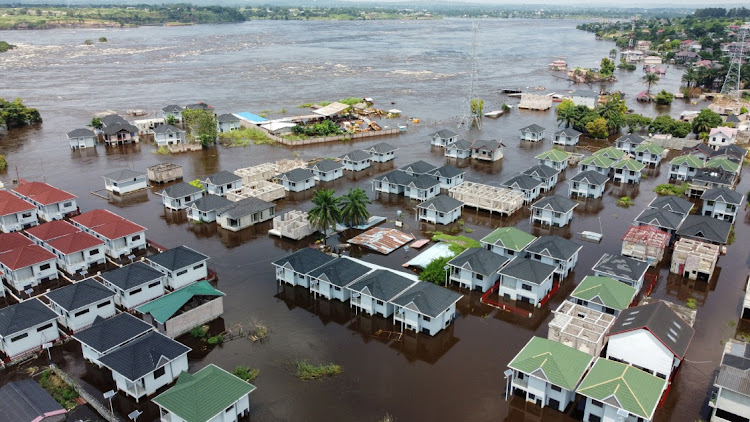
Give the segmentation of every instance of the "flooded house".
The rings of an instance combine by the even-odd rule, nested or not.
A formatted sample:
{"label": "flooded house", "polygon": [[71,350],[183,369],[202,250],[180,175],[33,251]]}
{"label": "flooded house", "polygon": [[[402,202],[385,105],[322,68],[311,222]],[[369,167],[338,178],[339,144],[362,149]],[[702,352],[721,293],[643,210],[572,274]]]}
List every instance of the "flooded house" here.
{"label": "flooded house", "polygon": [[161,109],[161,115],[165,120],[170,118],[170,117],[174,118],[176,122],[181,122],[182,118],[181,114],[184,109],[184,107],[177,105],[167,105]]}
{"label": "flooded house", "polygon": [[148,181],[146,173],[128,169],[122,169],[102,176],[105,182],[105,189],[110,192],[121,195],[145,189],[148,187]]}
{"label": "flooded house", "polygon": [[639,226],[630,226],[622,240],[621,254],[625,256],[631,257],[654,265],[661,261],[670,242],[671,235],[667,232],[651,225],[643,225]]}
{"label": "flooded house", "polygon": [[0,351],[11,359],[28,353],[41,351],[43,344],[57,341],[60,336],[57,323],[58,315],[46,306],[38,298],[32,298],[0,309]]}
{"label": "flooded house", "polygon": [[579,162],[579,168],[580,172],[591,171],[595,171],[600,173],[603,175],[608,176],[610,172],[611,168],[615,161],[607,157],[601,156],[593,155],[587,157],[583,159]]}
{"label": "flooded house", "polygon": [[392,145],[384,142],[382,142],[365,149],[365,150],[371,154],[371,161],[383,163],[395,159],[395,152],[399,149]]}
{"label": "flooded house", "polygon": [[[383,269],[377,269],[375,270],[346,287],[350,292],[350,306],[355,308],[355,312],[363,312],[369,315],[378,315],[387,318],[394,314],[396,310],[396,305],[392,301],[398,296],[405,292],[413,285],[417,283],[416,277],[409,274]],[[398,310],[401,311],[401,305]],[[455,313],[455,307],[453,309]]]}
{"label": "flooded house", "polygon": [[583,134],[575,129],[569,128],[565,128],[565,129],[555,132],[553,140],[553,144],[561,145],[566,146],[573,146],[578,144],[580,136]]}
{"label": "flooded house", "polygon": [[707,189],[701,196],[703,203],[701,214],[705,216],[709,216],[723,221],[727,221],[731,223],[735,222],[738,210],[744,199],[743,195],[733,190],[723,187]]}
{"label": "flooded house", "polygon": [[725,342],[717,376],[713,379],[713,393],[708,404],[712,409],[710,421],[718,422],[743,420],[750,418],[750,384],[748,384],[749,376],[747,369],[750,365],[750,348],[746,342],[730,338]]}
{"label": "flooded house", "polygon": [[728,145],[732,145],[736,143],[737,139],[738,129],[724,126],[720,126],[711,129],[708,136],[708,143],[709,147],[715,150]]}
{"label": "flooded house", "polygon": [[395,325],[401,324],[403,330],[409,329],[415,332],[434,336],[453,322],[456,317],[456,305],[463,295],[432,283],[416,282],[390,301],[394,306],[393,321]]}
{"label": "flooded house", "polygon": [[647,262],[637,260],[629,257],[604,253],[593,267],[592,270],[596,276],[610,277],[636,289],[639,293],[644,282],[646,272],[649,266]]}
{"label": "flooded house", "polygon": [[448,189],[461,184],[464,180],[465,170],[459,169],[452,165],[447,164],[434,170],[428,174],[437,178],[440,184],[440,187],[444,189]]}
{"label": "flooded house", "polygon": [[[53,253],[57,258],[57,264],[59,268],[72,275],[82,271],[88,270],[92,266],[105,264],[106,260],[105,253],[105,243],[104,241],[69,224],[65,223],[75,231],[58,236],[54,233],[54,229],[44,232],[44,226],[53,222],[36,227],[41,229],[35,233],[43,233],[47,238],[41,245],[46,249]],[[53,238],[48,238],[52,236],[57,236]]]}
{"label": "flooded house", "polygon": [[19,294],[38,285],[58,278],[56,256],[44,248],[35,244],[28,238],[19,233],[1,233],[0,238],[0,273],[5,281],[6,285],[14,290]]}
{"label": "flooded house", "polygon": [[466,181],[463,183],[448,190],[450,196],[463,202],[465,206],[468,206],[486,210],[491,214],[496,213],[503,215],[511,215],[522,207],[524,203],[523,199],[524,193],[505,188]]}
{"label": "flooded house", "polygon": [[67,137],[69,142],[69,145],[72,150],[82,149],[95,147],[96,143],[96,137],[95,133],[91,130],[86,128],[80,128],[74,130],[67,133]]}
{"label": "flooded house", "polygon": [[747,155],[747,150],[734,144],[729,144],[731,145],[722,146],[715,150],[710,156],[711,158],[720,157],[729,158],[733,158],[737,161],[741,161],[745,159]]}
{"label": "flooded house", "polygon": [[732,228],[732,223],[716,219],[710,216],[696,215],[688,215],[676,233],[680,239],[685,238],[697,240],[718,245],[726,245]]}
{"label": "flooded house", "polygon": [[238,176],[233,173],[226,171],[220,171],[199,181],[204,185],[204,190],[210,195],[226,196],[228,193],[237,191],[242,189],[242,177]]}
{"label": "flooded house", "polygon": [[30,228],[39,224],[36,206],[30,202],[23,199],[5,190],[0,190],[0,231],[7,233],[14,232]]}
{"label": "flooded house", "polygon": [[209,223],[216,221],[216,214],[219,209],[232,203],[229,199],[217,195],[209,194],[188,203],[186,210],[187,218],[193,221]]}
{"label": "flooded house", "polygon": [[401,170],[394,170],[392,171],[377,177],[373,182],[373,189],[378,192],[396,194],[402,194],[405,192],[406,186],[414,180],[413,176]]}
{"label": "flooded house", "polygon": [[226,113],[218,116],[217,119],[217,129],[219,133],[224,133],[240,129],[241,127],[241,119],[233,114]]}
{"label": "flooded house", "polygon": [[434,146],[439,147],[445,148],[454,143],[458,140],[458,134],[447,129],[443,129],[430,135],[430,144]]}
{"label": "flooded house", "polygon": [[286,191],[295,192],[301,192],[315,187],[315,175],[311,169],[296,168],[285,173],[283,173],[275,177],[284,187]]}
{"label": "flooded house", "polygon": [[358,260],[344,256],[340,256],[327,262],[307,273],[307,277],[309,281],[309,289],[316,298],[320,296],[329,300],[336,299],[342,302],[349,301],[351,292],[346,287],[367,274],[372,271],[371,267],[364,265]]}
{"label": "flooded house", "polygon": [[610,277],[602,276],[586,276],[576,287],[570,295],[569,300],[574,303],[603,313],[618,316],[621,312],[629,307],[633,302],[637,293],[636,289],[628,285]]}
{"label": "flooded house", "polygon": [[277,216],[273,218],[273,228],[269,230],[269,234],[276,235],[280,237],[285,237],[296,240],[302,239],[312,234],[317,231],[312,225],[309,220],[307,212],[296,210],[291,210],[286,213]]}
{"label": "flooded house", "polygon": [[139,143],[139,129],[135,126],[124,119],[120,116],[116,115],[109,115],[101,118],[102,126],[101,130],[104,140],[107,145],[119,145],[135,143]]}
{"label": "flooded house", "polygon": [[685,216],[689,215],[694,205],[692,202],[678,196],[672,195],[667,195],[665,196],[657,196],[649,203],[648,208],[661,209]]}
{"label": "flooded house", "polygon": [[593,153],[593,156],[602,157],[607,158],[614,161],[620,160],[626,157],[626,153],[616,148],[612,147],[608,147],[599,150]]}
{"label": "flooded house", "polygon": [[80,343],[82,352],[84,359],[100,367],[99,358],[108,353],[149,332],[154,328],[142,320],[126,312],[124,312],[107,319],[101,317],[97,317],[91,326],[75,333],[72,337]]}
{"label": "flooded house", "polygon": [[496,229],[492,232],[480,240],[482,247],[492,252],[505,257],[511,259],[517,256],[526,256],[525,249],[538,238],[515,227],[502,227]]}
{"label": "flooded house", "polygon": [[613,171],[612,177],[615,182],[630,184],[639,184],[642,177],[642,171],[646,166],[645,164],[630,158],[624,158],[617,161],[610,166]]}
{"label": "flooded house", "polygon": [[578,206],[577,202],[565,197],[558,195],[552,195],[543,198],[531,205],[531,213],[530,220],[532,224],[538,223],[543,225],[547,225],[553,227],[564,227],[573,219],[573,209]]}
{"label": "flooded house", "polygon": [[21,179],[19,185],[10,191],[15,195],[35,205],[38,218],[45,221],[59,220],[76,215],[78,211],[76,196],[67,192],[42,182],[29,182]]}
{"label": "flooded house", "polygon": [[167,283],[166,275],[141,261],[138,261],[131,264],[112,270],[104,272],[99,275],[103,285],[115,292],[114,300],[117,305],[127,310],[131,310],[142,304],[152,300],[165,294]]}
{"label": "flooded house", "polygon": [[116,314],[114,299],[115,293],[103,285],[89,278],[51,291],[45,294],[50,303],[50,307],[58,316],[58,323],[70,331],[77,332],[92,325],[96,318],[110,318]]}
{"label": "flooded house", "polygon": [[187,354],[191,349],[174,340],[155,331],[151,331],[124,345],[100,357],[99,362],[110,371],[117,388],[127,396],[132,397],[136,402],[145,397],[153,394],[159,389],[173,382],[180,373],[188,370],[188,361]]}
{"label": "flooded house", "polygon": [[25,379],[10,382],[0,388],[0,414],[4,415],[9,420],[18,421],[57,422],[66,420],[68,411],[64,408],[51,396],[49,392],[33,379]]}
{"label": "flooded house", "polygon": [[548,325],[548,339],[562,344],[594,357],[599,357],[607,341],[607,334],[615,319],[613,315],[576,304],[568,300],[564,300],[553,313],[553,318]]}
{"label": "flooded house", "polygon": [[313,173],[315,180],[326,182],[335,180],[343,176],[344,165],[342,163],[329,159],[324,159],[309,167]]}
{"label": "flooded house", "polygon": [[626,153],[635,156],[635,149],[642,144],[646,140],[642,137],[634,133],[631,133],[618,137],[615,142],[615,147],[620,150]]}
{"label": "flooded house", "polygon": [[538,161],[538,165],[546,165],[555,169],[559,171],[563,171],[567,168],[569,163],[570,153],[559,149],[553,149],[540,154],[535,157]]}
{"label": "flooded house", "polygon": [[440,194],[417,205],[417,220],[435,224],[449,224],[457,220],[461,217],[462,208],[464,203],[447,195]]}
{"label": "flooded house", "polygon": [[204,195],[204,190],[191,184],[185,182],[182,182],[169,186],[159,193],[162,198],[163,206],[169,209],[177,211],[187,208],[188,204],[200,198]]}
{"label": "flooded house", "polygon": [[698,170],[704,167],[705,161],[693,155],[687,155],[681,155],[674,158],[670,161],[669,178],[678,181],[690,181],[696,174]]}
{"label": "flooded house", "polygon": [[696,145],[692,146],[687,146],[682,148],[680,155],[690,155],[700,160],[705,161],[709,159],[709,158],[715,151],[706,144],[699,141]]}
{"label": "flooded house", "polygon": [[160,125],[154,128],[154,141],[157,147],[162,147],[172,145],[186,144],[186,131],[180,129],[174,126],[167,124],[163,125]]}
{"label": "flooded house", "polygon": [[362,150],[354,150],[350,152],[338,157],[340,158],[345,170],[353,171],[355,172],[364,170],[371,167],[371,155],[369,152]]}
{"label": "flooded house", "polygon": [[556,267],[551,265],[519,256],[515,258],[499,271],[501,281],[499,286],[498,293],[500,297],[509,300],[526,303],[539,307],[541,301],[551,292],[553,285],[553,279]]}
{"label": "flooded house", "polygon": [[677,241],[674,246],[670,268],[670,272],[680,275],[688,279],[708,282],[713,274],[720,252],[720,246],[692,239],[683,238]]}
{"label": "flooded house", "polygon": [[520,174],[511,178],[500,184],[501,186],[523,194],[524,196],[524,203],[529,203],[538,197],[542,189],[543,183],[536,179],[524,174]]}
{"label": "flooded house", "polygon": [[119,216],[109,211],[101,209],[95,209],[70,219],[70,221],[76,226],[80,228],[85,232],[89,233],[105,242],[105,253],[109,256],[116,259],[122,256],[127,256],[137,251],[146,250],[146,245],[145,228]]}
{"label": "flooded house", "polygon": [[545,138],[546,129],[539,125],[535,124],[531,124],[518,130],[521,132],[521,141],[537,142],[541,141]]}
{"label": "flooded house", "polygon": [[424,201],[436,197],[440,192],[440,183],[436,177],[425,174],[421,174],[414,177],[404,188],[404,196],[408,198]]}
{"label": "flooded house", "polygon": [[598,104],[599,97],[599,93],[591,90],[586,90],[580,89],[574,91],[572,95],[572,101],[577,107],[582,105],[592,109],[596,108]]}
{"label": "flooded house", "polygon": [[670,242],[675,240],[673,236],[682,224],[685,219],[685,215],[662,208],[647,208],[640,213],[634,220],[635,224],[639,226],[650,226],[668,233],[671,237]]}
{"label": "flooded house", "polygon": [[319,267],[332,261],[335,258],[316,249],[308,248],[304,248],[273,262],[276,272],[276,279],[279,285],[285,283],[294,286],[300,285],[309,289],[309,284],[308,273]]}
{"label": "flooded house", "polygon": [[700,198],[706,190],[717,188],[721,188],[734,189],[738,180],[738,174],[731,172],[719,168],[713,169],[701,169],[696,172],[695,175],[689,183],[688,196],[692,198]]}
{"label": "flooded house", "polygon": [[417,161],[402,167],[399,169],[412,176],[428,175],[437,169],[437,167],[431,164],[421,160]]}
{"label": "flooded house", "polygon": [[660,165],[664,155],[665,148],[649,142],[643,142],[634,149],[634,156],[637,161],[649,167],[657,167]]}
{"label": "flooded house", "polygon": [[231,231],[236,232],[271,219],[275,216],[276,204],[253,197],[249,197],[227,205],[216,210],[217,220],[218,225],[222,228]]}
{"label": "flooded house", "polygon": [[472,152],[472,142],[468,141],[464,139],[461,139],[450,145],[445,148],[444,156],[451,158],[462,159],[466,159],[471,158]]}
{"label": "flooded house", "polygon": [[530,259],[554,266],[556,267],[555,272],[559,280],[564,279],[576,266],[579,252],[582,246],[572,241],[557,235],[543,235],[526,247]]}
{"label": "flooded house", "polygon": [[208,272],[207,261],[209,257],[190,248],[185,246],[180,246],[146,257],[146,263],[150,266],[166,275],[166,286],[171,289],[177,289],[204,279],[208,278]]}
{"label": "flooded house", "polygon": [[569,184],[569,197],[596,198],[601,198],[606,188],[606,183],[610,180],[609,177],[599,172],[592,170],[585,171],[581,171],[570,179]]}
{"label": "flooded house", "polygon": [[543,183],[541,188],[542,192],[546,192],[552,189],[557,184],[559,171],[551,167],[542,164],[533,166],[523,171],[522,174],[529,176]]}
{"label": "flooded house", "polygon": [[720,158],[716,157],[717,158],[710,158],[705,164],[702,168],[709,170],[721,170],[721,171],[733,173],[737,175],[741,172],[741,162],[738,160],[734,160],[724,157]]}
{"label": "flooded house", "polygon": [[472,143],[471,150],[471,158],[474,159],[493,162],[503,158],[503,149],[505,146],[503,143],[496,140],[476,140]]}
{"label": "flooded house", "polygon": [[512,372],[509,382],[510,388],[509,394],[520,394],[527,402],[531,402],[542,408],[549,407],[564,413],[568,407],[576,398],[575,391],[594,359],[591,355],[585,353],[558,342],[534,336],[528,342],[511,361],[508,366]]}
{"label": "flooded house", "polygon": [[175,338],[189,331],[195,327],[204,325],[220,317],[223,313],[223,301],[224,293],[214,288],[209,282],[204,280],[186,286],[141,305],[136,308],[146,322],[154,327],[158,332],[171,338]]}
{"label": "flooded house", "polygon": [[465,288],[482,292],[488,291],[500,278],[498,271],[506,265],[510,260],[506,257],[492,252],[483,248],[468,248],[448,262],[448,277],[451,284],[458,285]]}

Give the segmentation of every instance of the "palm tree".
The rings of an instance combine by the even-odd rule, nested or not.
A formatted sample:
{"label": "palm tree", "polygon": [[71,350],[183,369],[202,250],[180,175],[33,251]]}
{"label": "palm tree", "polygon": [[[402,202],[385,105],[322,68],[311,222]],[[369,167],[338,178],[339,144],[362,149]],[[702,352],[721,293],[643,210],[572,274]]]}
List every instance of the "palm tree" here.
{"label": "palm tree", "polygon": [[698,75],[694,68],[690,67],[685,72],[682,76],[682,82],[684,82],[685,83],[687,87],[691,87],[694,83],[698,83],[697,82]]}
{"label": "palm tree", "polygon": [[334,196],[334,191],[331,189],[319,189],[314,194],[312,200],[314,207],[308,213],[308,218],[313,227],[317,228],[323,233],[325,242],[326,231],[330,228],[335,229],[335,225],[342,221],[341,210],[339,206],[341,198]]}
{"label": "palm tree", "polygon": [[561,109],[559,108],[556,110],[558,115],[557,120],[560,124],[565,123],[565,128],[569,128],[575,119],[577,111],[574,106],[566,107]]}
{"label": "palm tree", "polygon": [[351,227],[363,224],[367,222],[370,216],[367,205],[371,203],[365,191],[360,188],[352,188],[347,194],[342,197],[341,207],[341,213],[344,224]]}
{"label": "palm tree", "polygon": [[660,79],[657,73],[649,72],[643,77],[643,83],[648,85],[647,93],[650,94],[650,90],[653,84],[654,85],[658,85],[658,82]]}

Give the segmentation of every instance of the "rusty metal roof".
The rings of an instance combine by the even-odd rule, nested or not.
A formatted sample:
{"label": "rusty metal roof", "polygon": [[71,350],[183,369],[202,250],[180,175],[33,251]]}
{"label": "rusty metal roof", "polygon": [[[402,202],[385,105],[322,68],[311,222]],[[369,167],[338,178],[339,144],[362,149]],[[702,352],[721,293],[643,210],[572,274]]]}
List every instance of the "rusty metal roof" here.
{"label": "rusty metal roof", "polygon": [[361,245],[369,248],[386,255],[415,239],[414,236],[404,233],[395,229],[383,228],[373,228],[349,240],[349,243]]}

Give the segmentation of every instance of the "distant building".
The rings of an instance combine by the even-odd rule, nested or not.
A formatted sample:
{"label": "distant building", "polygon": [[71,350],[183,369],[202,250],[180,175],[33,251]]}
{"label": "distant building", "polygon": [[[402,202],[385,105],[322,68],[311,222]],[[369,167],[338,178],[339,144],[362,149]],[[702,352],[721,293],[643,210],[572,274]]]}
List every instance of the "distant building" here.
{"label": "distant building", "polygon": [[240,118],[232,114],[222,114],[217,117],[217,129],[219,133],[224,133],[240,129],[241,127],[241,122]]}
{"label": "distant building", "polygon": [[373,180],[373,189],[378,192],[397,194],[404,194],[407,185],[414,180],[413,176],[401,170],[394,170],[392,171],[377,177]]}
{"label": "distant building", "polygon": [[575,90],[572,96],[573,103],[577,106],[585,106],[591,109],[593,109],[597,106],[599,98],[599,94],[597,92],[589,90]]}
{"label": "distant building", "polygon": [[569,160],[570,153],[557,149],[552,149],[536,156],[539,165],[546,165],[555,169],[559,171],[563,171],[567,168]]}
{"label": "distant building", "polygon": [[580,172],[595,171],[605,176],[609,175],[611,168],[615,161],[609,158],[601,156],[592,155],[587,157],[583,159],[579,162],[579,166]]}
{"label": "distant building", "polygon": [[[394,314],[397,310],[393,300],[407,291],[413,285],[419,282],[414,279],[408,278],[394,271],[377,269],[346,287],[350,292],[350,306],[369,315],[379,315],[387,318]],[[403,320],[405,314],[401,314],[399,321],[404,323],[404,328],[417,329],[418,324]],[[398,311],[402,311],[406,303],[398,305]],[[454,302],[452,314],[455,314],[455,304]],[[450,314],[451,309],[447,309]]]}
{"label": "distant building", "polygon": [[335,180],[343,176],[344,164],[330,159],[324,159],[310,166],[314,176],[315,180],[326,182]]}
{"label": "distant building", "polygon": [[154,128],[154,140],[157,146],[159,147],[182,144],[186,143],[186,132],[173,126],[168,124],[160,125]]}
{"label": "distant building", "polygon": [[209,194],[187,204],[186,213],[188,218],[193,221],[210,223],[216,221],[216,213],[219,209],[232,203],[232,201],[220,196]]}
{"label": "distant building", "polygon": [[471,158],[480,160],[493,162],[503,158],[503,152],[504,144],[495,140],[476,140],[472,143],[471,150]]}
{"label": "distant building", "polygon": [[618,138],[615,142],[616,148],[628,154],[634,155],[636,147],[637,147],[643,143],[645,139],[642,137],[634,133],[629,133]]}
{"label": "distant building", "polygon": [[380,162],[382,163],[395,159],[395,152],[399,149],[392,145],[384,142],[382,142],[365,149],[367,151],[371,154],[372,162]]}
{"label": "distant building", "polygon": [[188,204],[201,198],[204,194],[203,189],[184,182],[182,182],[169,186],[159,193],[162,197],[162,203],[167,208],[175,211],[184,209],[188,207]]}
{"label": "distant building", "polygon": [[464,203],[447,195],[438,195],[417,205],[417,220],[435,224],[449,224],[459,219],[461,215],[461,211]]}
{"label": "distant building", "polygon": [[105,181],[105,189],[113,193],[121,195],[145,189],[148,187],[148,182],[146,173],[136,171],[128,169],[122,169],[102,176]]}
{"label": "distant building", "polygon": [[181,114],[184,108],[178,105],[168,105],[161,109],[162,118],[167,119],[171,116],[175,119],[175,122],[179,122],[183,119]]}
{"label": "distant building", "polygon": [[362,264],[358,260],[343,256],[331,260],[308,272],[306,277],[309,281],[309,288],[315,297],[321,296],[329,300],[336,299],[342,302],[349,301],[351,292],[346,287],[367,274],[372,271],[372,268]]}
{"label": "distant building", "polygon": [[219,172],[209,176],[201,180],[205,191],[210,195],[226,196],[229,192],[235,192],[242,189],[242,177],[238,176],[233,173],[226,171],[219,171]]}

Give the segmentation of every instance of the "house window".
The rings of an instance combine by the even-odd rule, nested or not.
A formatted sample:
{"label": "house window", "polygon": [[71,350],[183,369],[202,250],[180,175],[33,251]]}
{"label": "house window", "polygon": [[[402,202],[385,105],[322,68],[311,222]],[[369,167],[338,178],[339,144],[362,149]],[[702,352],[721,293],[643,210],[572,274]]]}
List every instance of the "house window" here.
{"label": "house window", "polygon": [[47,270],[51,268],[51,266],[48,262],[47,264],[44,264],[39,267],[40,271],[42,271]]}
{"label": "house window", "polygon": [[225,410],[225,413],[230,413],[228,412],[233,411],[234,407],[234,405],[231,406]]}
{"label": "house window", "polygon": [[187,270],[183,270],[178,272],[177,271],[176,276],[178,276],[178,277],[183,275],[187,273],[189,271]]}
{"label": "house window", "polygon": [[600,408],[604,405],[601,402],[593,399],[591,399],[591,404],[596,407],[600,407]]}
{"label": "house window", "polygon": [[30,218],[32,215],[32,213],[23,213],[22,216],[22,218]]}
{"label": "house window", "polygon": [[431,320],[431,318],[427,316],[423,316],[423,320],[426,322],[430,322]]}
{"label": "house window", "polygon": [[551,385],[551,389],[554,391],[561,392],[562,390],[562,388],[556,385]]}
{"label": "house window", "polygon": [[67,202],[62,205],[64,206],[62,207],[67,208],[72,206],[72,202]]}
{"label": "house window", "polygon": [[164,375],[165,375],[165,366],[162,366],[154,371],[154,379],[157,379]]}
{"label": "house window", "polygon": [[110,300],[105,302],[101,303],[98,305],[97,306],[98,309],[103,308],[111,304]]}
{"label": "house window", "polygon": [[341,291],[342,289],[342,288],[338,286],[334,286],[334,290],[337,291]]}
{"label": "house window", "polygon": [[384,303],[384,302],[380,300],[376,300],[377,305],[381,305],[381,307]]}
{"label": "house window", "polygon": [[534,254],[534,259],[539,260],[541,260],[541,255],[539,254]]}
{"label": "house window", "polygon": [[204,264],[202,263],[193,267],[193,270],[197,270],[201,268],[203,268]]}
{"label": "house window", "polygon": [[130,292],[129,291],[129,295],[135,295],[141,292],[143,290],[140,288],[136,289],[135,289]]}
{"label": "house window", "polygon": [[99,249],[97,248],[95,249],[93,249],[89,251],[89,256],[91,256],[95,255],[99,253]]}
{"label": "house window", "polygon": [[85,309],[83,310],[78,312],[74,314],[74,317],[78,317],[86,314],[89,313],[90,310],[89,309]]}
{"label": "house window", "polygon": [[510,255],[514,255],[514,251],[512,250],[507,250],[507,254]]}
{"label": "house window", "polygon": [[10,340],[11,342],[15,342],[25,338],[28,337],[28,333],[24,333],[17,336],[11,338]]}
{"label": "house window", "polygon": [[37,328],[37,332],[40,332],[48,329],[53,327],[53,323],[49,323],[47,324]]}
{"label": "house window", "polygon": [[156,282],[151,283],[146,287],[151,288],[152,288],[160,285],[161,283],[160,281],[156,281]]}
{"label": "house window", "polygon": [[136,235],[132,237],[131,240],[132,241],[134,242],[140,240],[141,238],[141,236],[140,235]]}
{"label": "house window", "polygon": [[737,415],[722,409],[716,408],[715,416],[724,420],[735,422],[748,422],[750,419]]}
{"label": "house window", "polygon": [[532,290],[532,287],[531,286],[526,284],[522,284],[521,286],[523,290],[530,291]]}
{"label": "house window", "polygon": [[481,281],[482,279],[483,281],[483,275],[479,274],[476,274],[476,279]]}

